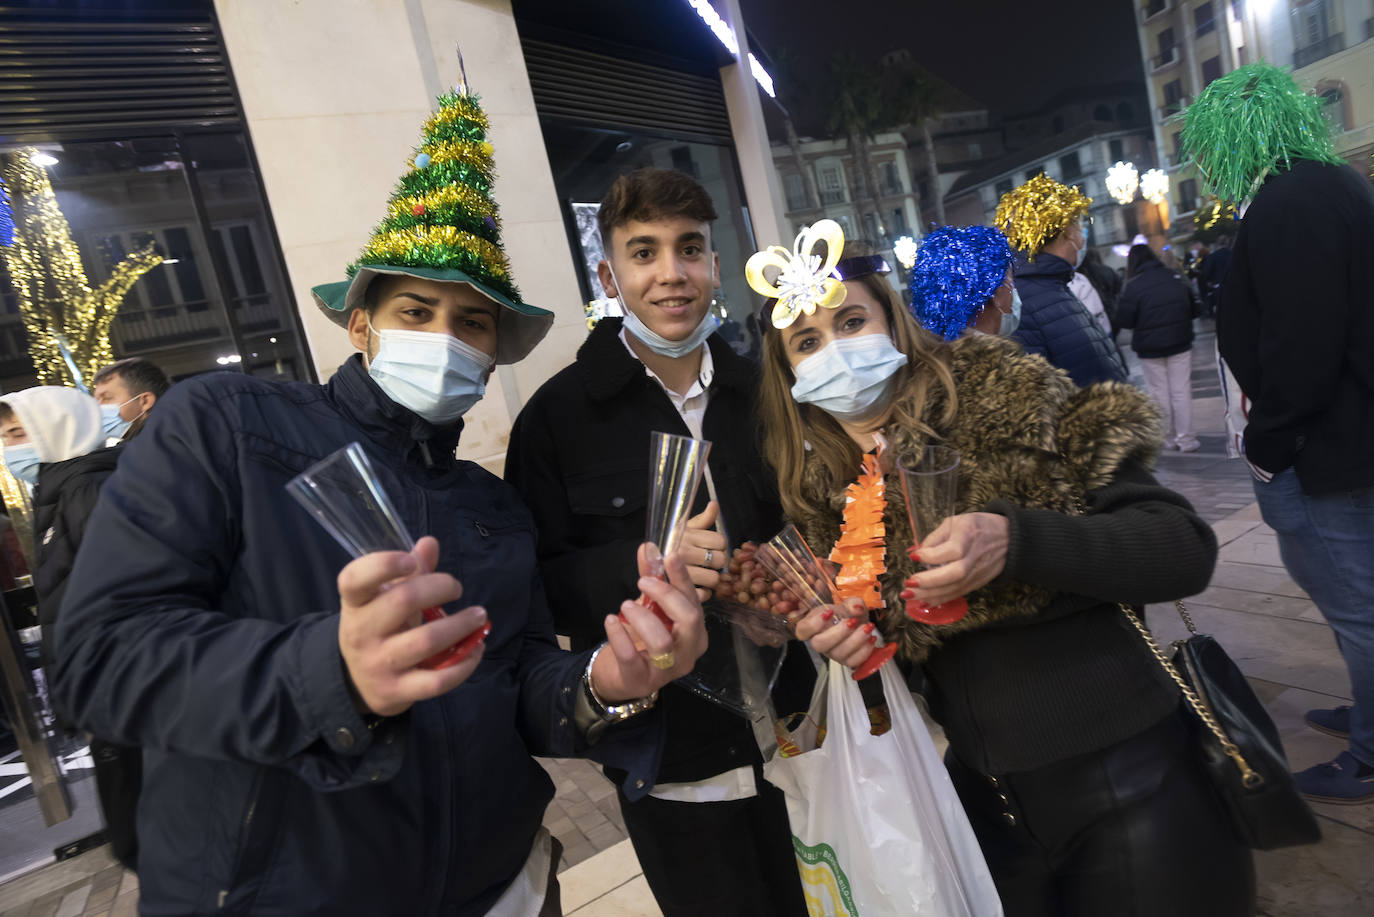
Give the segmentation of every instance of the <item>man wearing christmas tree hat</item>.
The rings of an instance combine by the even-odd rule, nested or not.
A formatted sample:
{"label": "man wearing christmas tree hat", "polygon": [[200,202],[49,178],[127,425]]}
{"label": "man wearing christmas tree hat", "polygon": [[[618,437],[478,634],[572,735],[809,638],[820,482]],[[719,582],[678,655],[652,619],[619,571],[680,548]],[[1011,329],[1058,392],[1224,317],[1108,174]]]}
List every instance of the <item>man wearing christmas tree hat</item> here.
{"label": "man wearing christmas tree hat", "polygon": [[[604,616],[604,642],[574,655],[558,649],[536,564],[533,523],[515,491],[478,466],[455,458],[464,412],[478,400],[492,365],[524,357],[549,328],[549,314],[522,303],[501,250],[484,117],[474,98],[444,95],[421,148],[349,280],[317,289],[319,305],[346,326],[357,353],[325,385],[281,384],[230,373],[196,377],[172,388],[103,491],[74,568],[56,635],[53,692],[81,727],[144,749],[146,777],[139,810],[141,911],[144,915],[558,915],[558,846],[540,825],[553,785],[532,756],[587,756],[626,772],[624,793],[641,797],[654,783],[662,740],[657,690],[688,671],[706,646],[701,611],[685,566],[671,557],[668,583],[642,578],[622,599],[641,589],[673,619],[671,632],[643,605],[615,601]],[[290,479],[352,443],[360,446],[407,532],[423,536],[412,550],[349,556],[284,489]],[[613,613],[620,611],[646,646],[639,652]]]}

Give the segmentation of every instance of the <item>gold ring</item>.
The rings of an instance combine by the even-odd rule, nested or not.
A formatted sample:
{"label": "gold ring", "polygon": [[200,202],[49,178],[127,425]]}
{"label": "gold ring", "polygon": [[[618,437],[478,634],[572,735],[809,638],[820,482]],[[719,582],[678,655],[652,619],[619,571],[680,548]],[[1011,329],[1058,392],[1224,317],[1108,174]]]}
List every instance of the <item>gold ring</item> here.
{"label": "gold ring", "polygon": [[661,654],[651,654],[649,658],[650,663],[657,669],[662,670],[667,670],[672,668],[675,664],[675,654],[671,649],[666,652]]}

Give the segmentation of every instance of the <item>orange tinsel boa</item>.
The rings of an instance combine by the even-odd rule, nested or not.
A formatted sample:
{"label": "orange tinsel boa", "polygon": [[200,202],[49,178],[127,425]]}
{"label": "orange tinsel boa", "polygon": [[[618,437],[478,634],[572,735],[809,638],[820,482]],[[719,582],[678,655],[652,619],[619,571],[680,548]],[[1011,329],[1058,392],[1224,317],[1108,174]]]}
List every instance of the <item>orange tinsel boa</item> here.
{"label": "orange tinsel boa", "polygon": [[884,608],[878,577],[885,572],[885,527],[883,519],[885,504],[885,485],[877,456],[865,453],[859,478],[847,488],[841,535],[828,558],[841,566],[836,579],[836,600],[840,602],[852,597],[861,599],[869,610]]}

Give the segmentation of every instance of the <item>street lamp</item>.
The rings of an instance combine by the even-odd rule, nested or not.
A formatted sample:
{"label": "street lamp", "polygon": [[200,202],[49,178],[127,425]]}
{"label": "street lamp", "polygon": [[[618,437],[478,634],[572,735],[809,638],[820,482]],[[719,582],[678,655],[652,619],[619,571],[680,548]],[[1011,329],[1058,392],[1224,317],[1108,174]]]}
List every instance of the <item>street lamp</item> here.
{"label": "street lamp", "polygon": [[1161,203],[1165,198],[1169,189],[1169,177],[1162,169],[1155,168],[1147,171],[1140,179],[1140,188],[1142,196],[1156,205]]}
{"label": "street lamp", "polygon": [[914,266],[918,247],[916,241],[910,236],[905,235],[896,239],[893,244],[893,250],[896,257],[902,266],[908,270]]}
{"label": "street lamp", "polygon": [[1118,161],[1107,171],[1106,184],[1108,191],[1120,206],[1130,204],[1140,183],[1139,173],[1132,163]]}

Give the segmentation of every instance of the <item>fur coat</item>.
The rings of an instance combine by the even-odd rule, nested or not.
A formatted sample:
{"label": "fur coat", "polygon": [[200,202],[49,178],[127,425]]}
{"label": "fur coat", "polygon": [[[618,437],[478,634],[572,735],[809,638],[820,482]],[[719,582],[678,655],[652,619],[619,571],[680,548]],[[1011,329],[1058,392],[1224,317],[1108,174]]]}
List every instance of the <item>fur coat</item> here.
{"label": "fur coat", "polygon": [[[943,386],[930,385],[924,416],[939,438],[960,453],[957,513],[983,511],[992,500],[1003,500],[1022,507],[1081,513],[1086,492],[1107,484],[1128,459],[1153,466],[1162,440],[1161,414],[1144,393],[1127,383],[1107,382],[1080,389],[1042,357],[1027,355],[1013,342],[994,336],[968,335],[955,342],[951,367],[956,384],[957,412],[947,428],[939,424],[946,398]],[[1030,618],[1048,604],[1053,594],[1045,587],[1000,578],[967,596],[970,612],[956,623],[936,627],[910,619],[899,596],[905,580],[919,571],[906,552],[913,542],[899,474],[886,475],[887,572],[880,579],[886,607],[877,614],[884,637],[899,640],[901,658],[919,663],[947,637],[1000,622]],[[839,536],[848,481],[831,481],[821,462],[810,460],[803,473],[803,500],[811,510],[794,521],[817,553],[828,552]],[[884,431],[898,457],[909,455],[929,443],[918,431],[890,428]]]}

